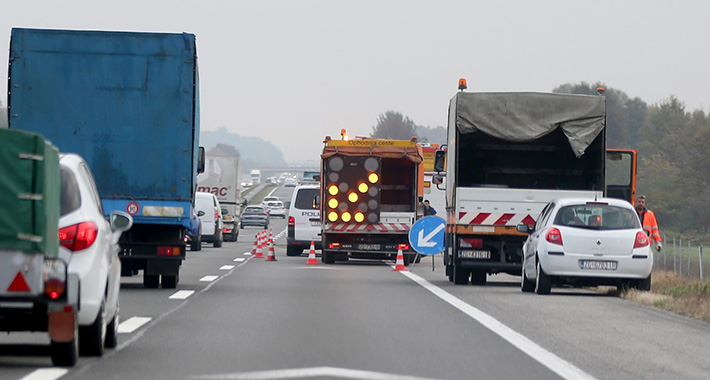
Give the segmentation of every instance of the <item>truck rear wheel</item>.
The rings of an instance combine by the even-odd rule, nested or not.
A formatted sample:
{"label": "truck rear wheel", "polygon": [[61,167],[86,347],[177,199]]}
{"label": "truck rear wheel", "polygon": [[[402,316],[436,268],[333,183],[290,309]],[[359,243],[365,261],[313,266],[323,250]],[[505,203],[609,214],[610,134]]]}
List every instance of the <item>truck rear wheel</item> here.
{"label": "truck rear wheel", "polygon": [[323,262],[326,264],[334,264],[335,262],[335,254],[334,252],[324,251],[322,253]]}
{"label": "truck rear wheel", "polygon": [[453,280],[454,284],[459,285],[463,285],[468,284],[471,273],[470,270],[454,266],[453,269]]}
{"label": "truck rear wheel", "polygon": [[303,250],[294,246],[287,246],[287,256],[300,256]]}
{"label": "truck rear wheel", "polygon": [[160,279],[159,275],[150,275],[144,272],[143,281],[144,287],[147,288],[158,288]]}
{"label": "truck rear wheel", "polygon": [[472,273],[471,281],[472,285],[486,285],[487,281],[487,272],[484,270],[473,270]]}
{"label": "truck rear wheel", "polygon": [[178,281],[178,275],[166,275],[165,274],[161,275],[162,279],[161,278],[162,284],[162,288],[168,289],[172,289],[176,288]]}

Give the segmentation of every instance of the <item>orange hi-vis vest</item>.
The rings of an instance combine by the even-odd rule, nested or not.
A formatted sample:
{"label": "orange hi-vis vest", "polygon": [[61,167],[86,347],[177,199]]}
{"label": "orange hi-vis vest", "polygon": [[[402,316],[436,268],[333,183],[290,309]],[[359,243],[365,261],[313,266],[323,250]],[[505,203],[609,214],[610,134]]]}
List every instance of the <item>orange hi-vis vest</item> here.
{"label": "orange hi-vis vest", "polygon": [[643,230],[647,233],[647,235],[657,242],[663,241],[660,235],[658,226],[656,218],[654,213],[650,210],[646,210],[641,216]]}

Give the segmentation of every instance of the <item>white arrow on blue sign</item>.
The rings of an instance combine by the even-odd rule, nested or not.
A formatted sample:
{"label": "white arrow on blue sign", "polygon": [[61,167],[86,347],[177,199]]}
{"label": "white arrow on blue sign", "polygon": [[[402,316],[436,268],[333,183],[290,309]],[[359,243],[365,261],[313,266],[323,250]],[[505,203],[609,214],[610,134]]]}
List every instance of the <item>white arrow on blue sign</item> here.
{"label": "white arrow on blue sign", "polygon": [[429,216],[420,219],[413,225],[409,233],[409,242],[413,249],[423,255],[436,255],[444,250],[445,219],[435,216]]}

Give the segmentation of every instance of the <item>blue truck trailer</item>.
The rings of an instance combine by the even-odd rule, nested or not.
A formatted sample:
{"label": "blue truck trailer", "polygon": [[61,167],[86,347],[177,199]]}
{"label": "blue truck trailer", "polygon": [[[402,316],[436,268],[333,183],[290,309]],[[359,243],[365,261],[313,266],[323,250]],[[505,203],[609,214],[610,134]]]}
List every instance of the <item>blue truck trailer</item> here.
{"label": "blue truck trailer", "polygon": [[53,30],[14,28],[11,33],[8,88],[8,115],[10,128],[41,133],[63,152],[77,153],[85,159],[93,173],[106,216],[113,210],[124,210],[133,216],[134,226],[120,238],[122,275],[135,275],[142,269],[145,288],[175,288],[179,280],[179,269],[185,257],[187,229],[194,227],[194,196],[197,172],[204,169],[204,150],[199,147],[199,82],[195,36],[187,33],[153,33]]}

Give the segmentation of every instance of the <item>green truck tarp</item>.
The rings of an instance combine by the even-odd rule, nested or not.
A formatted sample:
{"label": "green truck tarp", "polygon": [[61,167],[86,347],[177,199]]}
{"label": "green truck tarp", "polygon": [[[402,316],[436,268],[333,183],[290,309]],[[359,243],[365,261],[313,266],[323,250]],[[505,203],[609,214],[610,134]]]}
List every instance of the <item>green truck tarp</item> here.
{"label": "green truck tarp", "polygon": [[60,175],[58,150],[39,134],[0,128],[0,251],[20,251],[30,254],[43,253],[50,258],[58,256],[58,221],[60,210]]}

